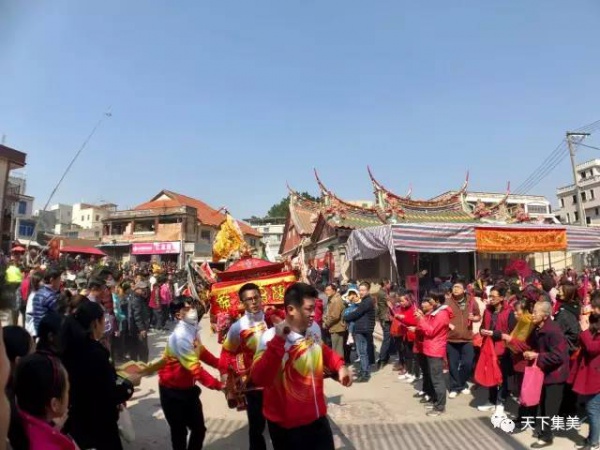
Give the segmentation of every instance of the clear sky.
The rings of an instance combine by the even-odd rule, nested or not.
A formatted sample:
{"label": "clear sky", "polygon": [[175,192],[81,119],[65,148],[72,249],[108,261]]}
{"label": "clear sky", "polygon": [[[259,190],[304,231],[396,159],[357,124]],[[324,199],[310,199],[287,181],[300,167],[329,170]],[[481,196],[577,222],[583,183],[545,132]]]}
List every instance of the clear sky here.
{"label": "clear sky", "polygon": [[[0,134],[6,134],[6,144],[28,153],[28,190],[41,207],[77,148],[110,104],[113,114],[98,131],[59,190],[53,203],[112,201],[122,208],[135,206],[165,188],[202,199],[216,207],[226,205],[237,218],[261,214],[286,194],[286,180],[296,189],[318,193],[311,169],[317,167],[324,182],[340,196],[349,199],[372,199],[372,189],[365,170],[368,163],[382,183],[402,195],[413,184],[413,197],[425,198],[459,186],[469,168],[472,189],[503,191],[509,179],[516,188],[562,140],[565,131],[600,119],[600,3],[596,0],[433,0],[427,1],[283,0],[255,1],[52,0],[0,0]],[[555,205],[554,188],[572,180],[566,161],[531,192],[548,195]],[[586,150],[578,158],[600,157],[600,151]],[[600,147],[600,138],[592,136],[588,143]]]}

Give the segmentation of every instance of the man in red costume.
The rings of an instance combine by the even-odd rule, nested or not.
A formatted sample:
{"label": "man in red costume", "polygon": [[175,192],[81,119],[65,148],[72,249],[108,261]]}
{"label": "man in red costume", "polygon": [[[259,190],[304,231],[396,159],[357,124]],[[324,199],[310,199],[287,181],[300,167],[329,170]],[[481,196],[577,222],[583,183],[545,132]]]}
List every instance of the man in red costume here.
{"label": "man in red costume", "polygon": [[[260,290],[256,284],[246,283],[240,288],[238,296],[245,309],[245,315],[232,324],[223,343],[219,366],[222,381],[225,386],[227,382],[228,373],[232,368],[238,377],[246,378],[252,364],[261,336],[267,329]],[[263,395],[262,390],[251,390],[246,393],[247,412],[249,427],[250,450],[266,450],[266,444],[263,434],[266,423],[262,412],[263,404]],[[252,388],[247,382],[245,387]]]}
{"label": "man in red costume", "polygon": [[[218,368],[218,359],[213,355],[201,344],[199,339],[198,314],[190,299],[180,298],[171,304],[171,311],[178,321],[174,331],[169,338],[163,357],[163,366],[159,371],[159,391],[161,405],[171,431],[172,450],[198,450],[202,448],[206,432],[202,407],[199,396],[200,390],[196,383],[200,383],[210,389],[219,390],[223,388],[221,382],[208,373],[201,365],[200,360],[213,367]],[[189,444],[187,441],[189,429]]]}
{"label": "man in red costume", "polygon": [[322,342],[320,328],[314,322],[315,302],[319,294],[314,287],[304,283],[295,283],[286,290],[284,297],[286,319],[267,331],[263,334],[251,370],[251,379],[255,384],[264,388],[264,399],[263,412],[268,424],[274,450],[334,450],[332,431],[326,415],[327,411],[323,390],[325,372],[334,374],[342,385],[349,386],[353,383],[351,372],[345,367],[343,359]]}

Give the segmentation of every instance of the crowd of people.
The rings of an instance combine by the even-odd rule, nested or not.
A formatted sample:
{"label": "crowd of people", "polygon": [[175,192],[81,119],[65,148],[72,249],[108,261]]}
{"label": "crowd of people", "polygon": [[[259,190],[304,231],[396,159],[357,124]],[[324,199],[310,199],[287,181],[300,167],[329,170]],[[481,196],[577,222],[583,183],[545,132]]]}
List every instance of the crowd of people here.
{"label": "crowd of people", "polygon": [[[485,272],[470,284],[456,275],[446,280],[437,279],[420,295],[382,280],[374,291],[366,281],[357,285],[351,282],[339,290],[333,285],[327,285],[323,320],[319,323],[333,348],[349,362],[358,362],[358,382],[369,382],[371,371],[387,366],[392,354],[397,354],[397,362],[393,367],[401,381],[421,386],[414,396],[425,406],[427,416],[436,417],[446,413],[449,399],[471,394],[472,383],[488,390],[487,402],[477,406],[478,411],[491,412],[498,417],[507,417],[506,405],[511,396],[517,403],[514,419],[516,433],[532,430],[535,438],[531,448],[552,447],[556,423],[584,419],[590,426],[589,436],[575,447],[598,450],[600,440],[600,272],[586,270],[581,276],[569,269],[560,274],[551,270],[522,277],[493,277]],[[526,367],[537,366],[543,373],[543,381],[536,385],[527,384],[527,392],[538,389],[539,400],[533,404],[520,398]],[[373,337],[376,320],[380,323],[383,336],[379,359],[375,360]],[[353,350],[359,357],[350,356]]]}
{"label": "crowd of people", "polygon": [[10,366],[6,388],[11,414],[8,438],[12,450],[72,448],[118,450],[122,444],[117,424],[120,411],[140,381],[141,374],[135,373],[124,377],[118,376],[115,368],[120,363],[131,360],[148,363],[148,332],[153,328],[159,333],[167,330],[166,324],[177,319],[169,310],[181,288],[173,283],[173,276],[162,271],[163,267],[147,266],[124,272],[115,267],[87,264],[77,278],[85,277],[85,282],[72,276],[73,271],[56,266],[35,266],[26,272],[20,266],[15,257],[8,262],[2,277],[3,342]]}
{"label": "crowd of people", "polygon": [[[600,448],[600,271],[576,275],[571,269],[559,274],[552,271],[521,277],[493,277],[485,273],[468,283],[458,276],[434,282],[418,293],[384,280],[377,284],[350,281],[341,287],[317,278],[315,285],[296,283],[285,291],[283,309],[265,312],[259,286],[248,282],[238,291],[244,314],[229,328],[219,357],[211,354],[200,342],[198,323],[206,307],[190,298],[161,267],[125,272],[101,265],[88,272],[85,285],[69,288],[70,272],[56,267],[37,267],[24,274],[13,260],[5,270],[3,290],[13,290],[19,306],[15,311],[12,297],[6,296],[4,320],[13,324],[3,327],[0,356],[8,361],[0,365],[0,382],[6,383],[6,398],[0,399],[0,434],[5,430],[12,449],[121,449],[123,440],[118,425],[120,414],[142,377],[158,372],[160,402],[169,425],[173,450],[201,449],[206,435],[199,385],[224,392],[232,404],[247,411],[250,449],[266,449],[265,427],[275,449],[334,448],[323,391],[326,376],[346,385],[371,382],[371,374],[392,364],[400,381],[415,385],[414,399],[424,405],[426,416],[439,417],[451,409],[451,400],[472,393],[473,383],[487,390],[487,401],[476,408],[506,418],[514,400],[515,433],[534,428],[533,448],[552,447],[555,429],[543,418],[576,418],[589,422],[589,435],[575,447],[592,450]],[[172,329],[163,356],[139,372],[118,376],[115,366],[127,360],[148,362],[148,332],[153,327],[159,334]],[[381,325],[382,343],[377,357],[374,342],[376,321]],[[534,366],[542,375],[537,386],[527,375]],[[204,366],[216,368],[220,376],[213,376]],[[356,378],[348,367],[354,365]]]}

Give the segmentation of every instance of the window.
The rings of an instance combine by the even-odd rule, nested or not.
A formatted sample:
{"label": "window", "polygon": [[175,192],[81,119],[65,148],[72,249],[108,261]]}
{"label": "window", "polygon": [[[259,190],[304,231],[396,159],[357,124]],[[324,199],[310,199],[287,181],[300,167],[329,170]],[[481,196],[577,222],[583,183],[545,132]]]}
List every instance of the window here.
{"label": "window", "polygon": [[574,212],[574,220],[575,222],[579,222],[579,214],[576,210],[576,212]]}
{"label": "window", "polygon": [[572,202],[573,204],[577,204],[577,197],[578,196],[574,195],[572,197]]}
{"label": "window", "polygon": [[264,227],[263,229],[263,233],[269,233],[269,227]]}
{"label": "window", "polygon": [[87,217],[88,222],[89,221],[91,216],[89,214]]}
{"label": "window", "polygon": [[19,201],[18,206],[18,214],[21,215],[25,215],[27,210],[27,203],[24,201]]}
{"label": "window", "polygon": [[560,201],[561,208],[564,208],[565,204],[564,203],[564,198],[561,198]]}
{"label": "window", "polygon": [[588,225],[591,224],[591,218],[586,216],[586,222]]}
{"label": "window", "polygon": [[583,203],[584,202],[586,202],[587,201],[586,192],[582,192],[581,195]]}
{"label": "window", "polygon": [[595,196],[594,191],[592,188],[590,191],[590,199],[593,199],[591,200],[595,199]]}
{"label": "window", "polygon": [[98,215],[97,214],[95,220],[96,222],[100,221],[100,216]]}
{"label": "window", "polygon": [[547,212],[547,207],[544,205],[527,205],[527,212],[533,214],[546,214]]}
{"label": "window", "polygon": [[210,231],[206,230],[202,230],[201,233],[201,239],[208,240],[209,242],[211,238],[211,234]]}
{"label": "window", "polygon": [[35,226],[34,222],[26,221],[20,221],[19,226],[19,234],[20,236],[31,237],[33,236]]}
{"label": "window", "polygon": [[85,216],[81,216],[81,221],[83,222],[85,220]]}
{"label": "window", "polygon": [[570,215],[568,212],[566,216],[566,221],[567,223],[571,223],[570,219]]}
{"label": "window", "polygon": [[599,208],[595,208],[595,215],[598,216],[599,214]]}
{"label": "window", "polygon": [[252,238],[250,240],[250,245],[253,247],[257,246],[256,245],[256,239]]}

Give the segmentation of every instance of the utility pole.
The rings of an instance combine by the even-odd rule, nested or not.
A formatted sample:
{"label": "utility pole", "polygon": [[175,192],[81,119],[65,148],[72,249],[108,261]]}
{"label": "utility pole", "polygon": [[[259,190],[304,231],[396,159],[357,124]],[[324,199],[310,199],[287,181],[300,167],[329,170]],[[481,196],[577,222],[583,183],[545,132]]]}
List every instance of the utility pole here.
{"label": "utility pole", "polygon": [[586,137],[590,135],[590,133],[566,132],[566,138],[569,150],[571,163],[573,172],[576,199],[577,201],[579,216],[579,221],[582,226],[587,226],[586,214],[581,195],[575,161],[575,143],[572,138],[577,137],[581,140]]}

